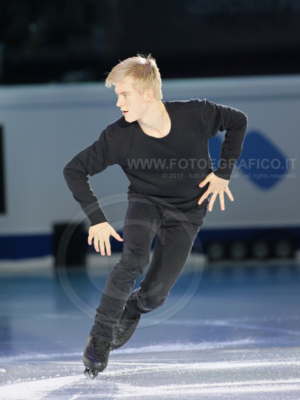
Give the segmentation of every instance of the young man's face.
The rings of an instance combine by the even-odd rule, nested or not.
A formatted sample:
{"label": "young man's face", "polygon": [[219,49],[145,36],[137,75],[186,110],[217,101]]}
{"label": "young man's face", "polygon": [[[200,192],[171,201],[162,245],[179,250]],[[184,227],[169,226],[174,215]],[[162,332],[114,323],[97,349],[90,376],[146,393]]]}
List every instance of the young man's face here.
{"label": "young man's face", "polygon": [[129,122],[133,122],[140,119],[145,114],[147,107],[148,102],[146,100],[144,95],[140,95],[140,93],[133,87],[131,78],[125,78],[124,80],[120,81],[115,84],[115,91],[118,97],[118,100],[116,104],[121,110],[123,114],[126,121]]}

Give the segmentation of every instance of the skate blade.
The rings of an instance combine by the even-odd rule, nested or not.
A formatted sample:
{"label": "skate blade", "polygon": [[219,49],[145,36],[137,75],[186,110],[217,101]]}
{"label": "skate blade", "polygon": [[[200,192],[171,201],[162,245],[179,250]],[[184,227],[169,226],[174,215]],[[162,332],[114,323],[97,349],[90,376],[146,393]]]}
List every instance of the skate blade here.
{"label": "skate blade", "polygon": [[100,371],[89,369],[91,368],[86,368],[84,372],[84,375],[89,378],[91,379],[95,379],[97,376],[99,372]]}

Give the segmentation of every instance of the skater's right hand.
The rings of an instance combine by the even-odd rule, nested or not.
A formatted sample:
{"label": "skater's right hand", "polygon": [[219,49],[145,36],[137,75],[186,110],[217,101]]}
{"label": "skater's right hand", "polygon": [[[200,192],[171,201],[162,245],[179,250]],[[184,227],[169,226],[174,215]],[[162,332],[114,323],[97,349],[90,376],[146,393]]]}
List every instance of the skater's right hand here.
{"label": "skater's right hand", "polygon": [[105,251],[104,244],[105,244],[107,255],[111,255],[110,241],[109,240],[111,234],[116,240],[123,241],[121,237],[108,222],[102,222],[104,223],[97,224],[90,227],[89,229],[88,244],[91,245],[92,243],[92,239],[94,239],[94,246],[96,251],[99,252],[99,242],[100,244],[101,255],[105,255]]}

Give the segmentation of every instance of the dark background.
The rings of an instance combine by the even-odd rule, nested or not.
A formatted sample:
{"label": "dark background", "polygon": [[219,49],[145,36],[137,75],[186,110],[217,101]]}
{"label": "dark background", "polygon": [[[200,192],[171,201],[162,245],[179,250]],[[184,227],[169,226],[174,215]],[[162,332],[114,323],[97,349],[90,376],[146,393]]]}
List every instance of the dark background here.
{"label": "dark background", "polygon": [[55,82],[104,81],[106,73],[121,60],[139,53],[146,54],[150,53],[156,59],[163,78],[266,75],[300,73],[300,0],[85,0],[0,0],[0,82],[5,85],[10,84],[26,84]]}

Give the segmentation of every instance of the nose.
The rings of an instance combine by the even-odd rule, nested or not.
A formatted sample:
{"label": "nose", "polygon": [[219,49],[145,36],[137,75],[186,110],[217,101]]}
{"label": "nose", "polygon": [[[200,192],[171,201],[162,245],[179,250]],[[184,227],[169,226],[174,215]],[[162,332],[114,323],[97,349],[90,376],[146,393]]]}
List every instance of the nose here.
{"label": "nose", "polygon": [[121,105],[121,102],[119,97],[116,104],[117,107],[121,107],[122,103]]}

